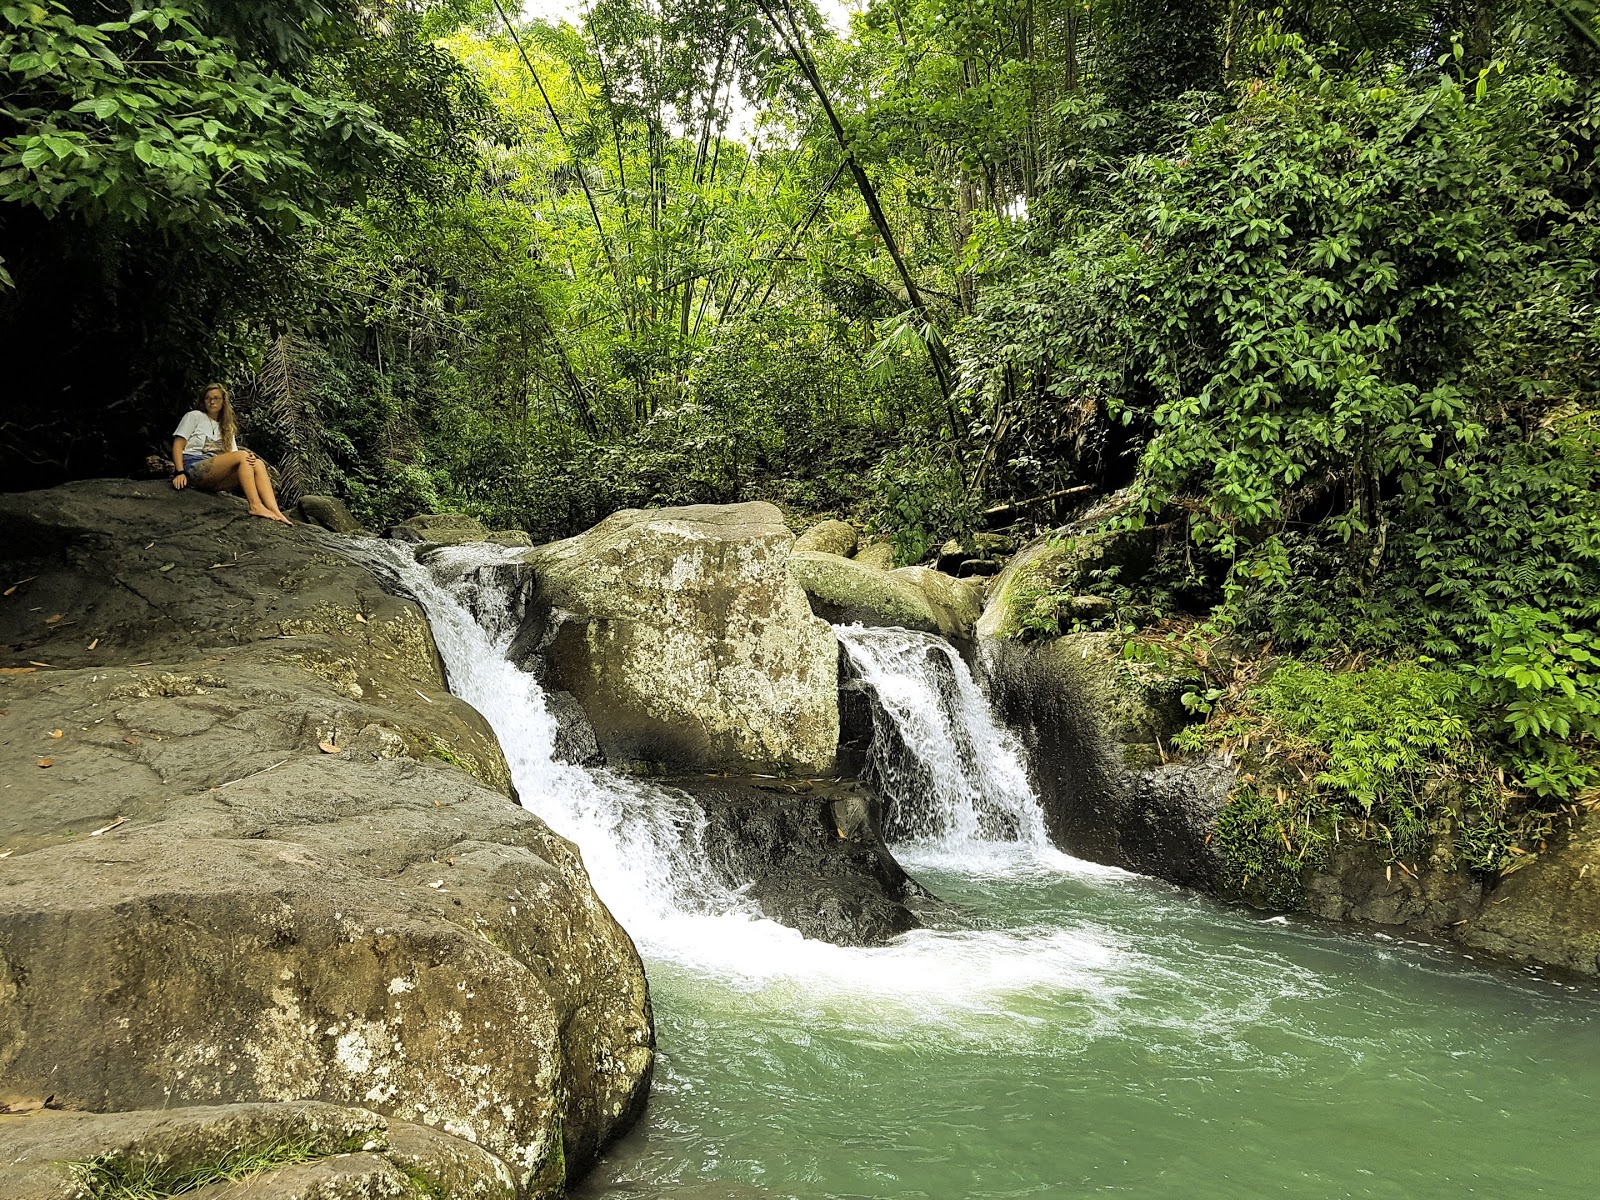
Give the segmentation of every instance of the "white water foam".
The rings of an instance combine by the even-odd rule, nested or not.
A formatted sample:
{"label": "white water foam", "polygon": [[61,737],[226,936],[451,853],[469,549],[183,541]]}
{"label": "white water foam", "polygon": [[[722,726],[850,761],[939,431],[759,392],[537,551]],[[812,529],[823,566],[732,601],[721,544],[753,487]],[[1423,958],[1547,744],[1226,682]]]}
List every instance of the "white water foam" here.
{"label": "white water foam", "polygon": [[[483,713],[503,746],[522,804],[579,847],[596,891],[650,959],[664,960],[746,991],[800,986],[811,996],[834,992],[841,1000],[871,998],[928,1019],[1007,1009],[1006,997],[1040,992],[1119,993],[1111,977],[1125,973],[1138,955],[1102,929],[916,930],[879,949],[845,948],[814,940],[760,916],[751,903],[705,868],[698,851],[704,819],[696,803],[677,792],[607,770],[576,767],[553,758],[557,729],[537,680],[507,657],[520,618],[500,570],[515,562],[516,552],[482,544],[431,550],[422,564],[404,544],[365,538],[347,547],[423,605],[448,672],[451,690]],[[927,801],[914,822],[920,836],[895,852],[910,867],[989,876],[1064,873],[1127,878],[1126,874],[1062,855],[1050,848],[1014,742],[994,722],[970,672],[945,642],[905,630],[840,631],[853,661],[871,678],[904,743],[926,757]],[[933,675],[915,665],[917,654],[945,661],[948,693],[930,699]]]}
{"label": "white water foam", "polygon": [[1065,873],[1111,879],[1129,877],[1126,872],[1061,854],[1049,842],[1042,810],[1030,785],[1019,742],[995,720],[990,705],[967,664],[950,643],[931,634],[899,628],[871,628],[855,625],[834,627],[856,674],[854,684],[871,694],[874,734],[867,754],[866,775],[888,804],[888,833],[902,862],[922,868],[986,876]]}

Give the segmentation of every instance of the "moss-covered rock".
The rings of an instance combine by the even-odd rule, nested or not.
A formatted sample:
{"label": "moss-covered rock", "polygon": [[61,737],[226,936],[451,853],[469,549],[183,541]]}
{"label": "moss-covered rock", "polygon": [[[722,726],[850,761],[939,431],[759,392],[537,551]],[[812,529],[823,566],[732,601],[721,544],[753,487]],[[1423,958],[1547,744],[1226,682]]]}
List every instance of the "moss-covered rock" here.
{"label": "moss-covered rock", "polygon": [[895,568],[896,560],[893,546],[886,542],[873,542],[859,548],[853,556],[853,561],[864,566],[879,570],[888,571]]}
{"label": "moss-covered rock", "polygon": [[985,590],[983,582],[972,579],[958,579],[938,570],[917,566],[897,569],[889,573],[891,579],[903,580],[919,589],[933,611],[940,635],[960,644],[971,640],[982,612]]}
{"label": "moss-covered rock", "polygon": [[387,533],[390,538],[407,542],[446,545],[490,541],[490,532],[478,519],[462,514],[419,514],[392,527]]}
{"label": "moss-covered rock", "polygon": [[811,526],[797,537],[793,548],[797,551],[814,551],[848,557],[855,552],[858,540],[856,530],[846,522],[835,520],[827,520]]}
{"label": "moss-covered rock", "polygon": [[534,576],[527,623],[513,652],[536,665],[548,684],[576,695],[591,720],[600,748],[610,763],[664,765],[679,769],[826,773],[832,769],[838,740],[837,645],[829,626],[813,615],[804,592],[787,571],[793,539],[773,505],[750,504],[620,511],[578,537],[533,549],[524,557]]}
{"label": "moss-covered rock", "polygon": [[936,633],[940,628],[938,616],[924,591],[916,582],[833,554],[800,551],[790,557],[788,567],[791,576],[810,598],[812,610],[831,623],[907,628]]}
{"label": "moss-covered rock", "polygon": [[251,1103],[102,1114],[45,1110],[25,1117],[0,1118],[0,1192],[10,1200],[72,1200],[135,1189],[153,1195],[187,1194],[214,1200],[265,1198],[321,1200],[331,1196],[451,1197],[455,1200],[513,1200],[518,1190],[507,1166],[481,1147],[434,1129],[384,1117],[367,1110],[304,1102]]}
{"label": "moss-covered rock", "polygon": [[305,495],[297,504],[302,517],[334,533],[353,535],[363,535],[367,532],[349,511],[344,502],[335,497],[312,495]]}
{"label": "moss-covered rock", "polygon": [[1082,615],[1105,604],[1096,594],[1106,586],[1105,574],[1115,567],[1117,580],[1124,583],[1136,578],[1150,567],[1153,539],[1146,531],[1127,532],[1058,533],[1039,538],[1022,549],[994,579],[978,629],[980,636],[1007,640],[1059,634],[1063,616],[1073,613],[1072,599],[1082,596],[1089,604],[1076,606]]}

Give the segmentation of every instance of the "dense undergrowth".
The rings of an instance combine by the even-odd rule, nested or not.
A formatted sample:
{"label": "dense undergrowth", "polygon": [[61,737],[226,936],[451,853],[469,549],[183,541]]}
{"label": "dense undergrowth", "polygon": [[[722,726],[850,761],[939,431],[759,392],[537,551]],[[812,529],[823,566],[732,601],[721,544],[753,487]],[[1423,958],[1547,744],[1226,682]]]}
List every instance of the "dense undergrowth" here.
{"label": "dense undergrowth", "polygon": [[621,507],[769,498],[798,520],[840,514],[891,540],[902,563],[978,531],[992,509],[1028,532],[1059,530],[1085,499],[1100,517],[1059,536],[1130,545],[1028,595],[1024,637],[1085,625],[1126,631],[1131,647],[1192,675],[1190,749],[1221,748],[1250,765],[1217,833],[1240,889],[1286,904],[1303,869],[1351,839],[1403,872],[1446,866],[1496,876],[1537,852],[1562,812],[1595,797],[1600,716],[1600,311],[1599,40],[1588,0],[1447,0],[1269,6],[1141,0],[873,0],[840,32],[802,0],[595,0],[579,25],[507,19],[481,0],[314,4],[58,0],[5,7],[0,33],[0,314],[24,404],[0,413],[0,464],[17,487],[126,466],[161,444],[194,387],[215,376],[237,383],[248,436],[276,462],[286,491],[333,490],[375,527],[424,509],[458,509],[544,539],[571,534]]}
{"label": "dense undergrowth", "polygon": [[[1600,277],[1594,149],[1600,106],[1582,60],[1520,48],[1476,64],[1456,40],[1425,71],[1321,49],[1269,25],[1256,50],[1274,49],[1278,65],[1220,110],[1212,97],[1184,97],[1183,131],[1162,152],[1119,158],[1086,145],[1081,185],[1057,197],[1057,231],[1017,282],[991,290],[974,331],[1003,371],[1046,375],[1053,409],[1095,408],[1134,431],[1137,465],[1123,507],[1101,529],[1160,540],[1157,566],[1133,578],[1120,566],[1068,582],[1104,594],[1112,612],[1093,623],[1127,630],[1133,655],[1164,659],[1198,680],[1186,698],[1199,722],[1179,739],[1183,750],[1220,749],[1240,762],[1243,782],[1215,830],[1235,888],[1272,903],[1294,904],[1305,869],[1323,864],[1339,843],[1367,844],[1396,872],[1459,868],[1495,878],[1539,851],[1568,806],[1594,801],[1600,728],[1600,452],[1595,349]],[[1070,611],[1048,593],[1033,597],[1034,631],[1051,632]]]}

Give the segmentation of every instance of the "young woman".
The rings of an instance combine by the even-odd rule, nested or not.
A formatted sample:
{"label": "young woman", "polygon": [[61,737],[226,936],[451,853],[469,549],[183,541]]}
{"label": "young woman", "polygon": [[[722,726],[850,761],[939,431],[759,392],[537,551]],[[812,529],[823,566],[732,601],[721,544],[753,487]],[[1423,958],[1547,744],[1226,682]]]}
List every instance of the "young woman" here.
{"label": "young woman", "polygon": [[280,511],[265,463],[251,452],[238,449],[236,439],[236,424],[228,392],[222,385],[213,383],[205,387],[195,408],[183,417],[173,435],[172,458],[177,471],[172,486],[178,490],[190,485],[212,492],[241,491],[248,501],[250,514],[290,524],[290,520]]}

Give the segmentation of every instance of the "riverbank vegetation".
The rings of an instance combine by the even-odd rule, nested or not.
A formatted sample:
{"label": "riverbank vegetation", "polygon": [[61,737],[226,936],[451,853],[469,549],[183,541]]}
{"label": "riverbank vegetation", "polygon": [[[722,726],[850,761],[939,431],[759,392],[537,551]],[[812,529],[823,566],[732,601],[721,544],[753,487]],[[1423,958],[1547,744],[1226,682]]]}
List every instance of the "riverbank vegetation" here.
{"label": "riverbank vegetation", "polygon": [[1352,836],[1401,868],[1514,869],[1600,781],[1600,420],[1596,400],[1600,224],[1595,6],[1583,0],[1248,4],[1219,0],[870,0],[840,29],[802,0],[589,0],[573,23],[530,18],[494,0],[257,3],[50,1],[0,9],[0,308],[15,396],[0,418],[12,486],[117,470],[159,445],[191,392],[213,375],[237,381],[251,438],[275,458],[289,491],[335,491],[377,525],[423,510],[459,509],[543,539],[571,534],[619,507],[766,498],[800,518],[841,514],[891,541],[904,562],[1003,518],[1026,534],[1060,527],[1091,502],[1102,529],[1149,546],[1149,569],[1110,568],[1091,583],[1110,606],[1034,603],[1033,637],[1089,620],[1194,674],[1187,748],[1222,747],[1258,764],[1219,828],[1241,889],[1283,902],[1298,871]]}

